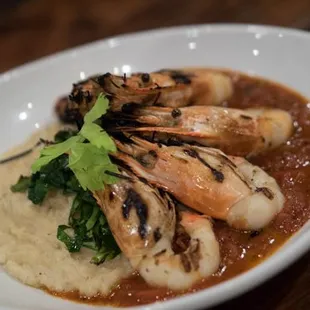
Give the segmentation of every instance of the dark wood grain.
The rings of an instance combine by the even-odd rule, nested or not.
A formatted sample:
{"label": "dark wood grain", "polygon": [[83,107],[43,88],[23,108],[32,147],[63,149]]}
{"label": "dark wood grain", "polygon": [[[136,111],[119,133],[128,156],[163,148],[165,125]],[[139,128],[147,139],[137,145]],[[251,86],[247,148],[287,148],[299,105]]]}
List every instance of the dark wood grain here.
{"label": "dark wood grain", "polygon": [[[183,0],[100,0],[91,0],[87,1],[77,0],[30,0],[24,1],[12,0],[5,3],[0,11],[0,65],[0,72],[51,53],[109,36],[152,28],[185,24],[225,22],[258,23],[304,28],[308,28],[310,24],[310,0],[255,0],[251,1],[245,0],[195,0],[191,1]],[[6,3],[12,2],[11,6]]]}
{"label": "dark wood grain", "polygon": [[[306,29],[310,29],[310,0],[222,0],[129,0],[29,0],[25,1],[17,0],[0,2],[0,72],[52,53],[71,47],[109,36],[152,28],[189,24],[225,22],[254,23],[277,25]],[[271,280],[241,297],[213,309],[215,310],[242,309],[261,310],[306,310],[310,309],[310,254],[307,254],[295,264]]]}

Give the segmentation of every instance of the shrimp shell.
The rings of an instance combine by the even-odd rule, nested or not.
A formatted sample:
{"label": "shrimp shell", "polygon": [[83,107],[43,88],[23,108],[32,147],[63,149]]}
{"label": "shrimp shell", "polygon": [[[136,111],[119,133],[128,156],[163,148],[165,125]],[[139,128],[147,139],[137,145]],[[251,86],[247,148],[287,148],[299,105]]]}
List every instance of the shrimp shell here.
{"label": "shrimp shell", "polygon": [[[132,143],[123,143],[116,141],[119,152],[113,155],[131,168],[135,173],[149,182],[169,192],[185,205],[206,215],[219,219],[228,221],[230,225],[239,229],[259,229],[267,225],[282,208],[284,203],[283,195],[275,180],[260,168],[252,165],[243,158],[228,156],[219,150],[210,148],[185,145],[181,147],[159,145],[148,142],[136,137],[131,137]],[[260,210],[265,213],[258,222],[251,220],[259,214]],[[235,216],[229,216],[235,210],[242,210],[237,212]],[[241,169],[241,162],[246,169]]]}
{"label": "shrimp shell", "polygon": [[173,203],[167,194],[162,194],[155,188],[139,180],[133,175],[123,171],[122,174],[128,179],[120,179],[116,184],[106,185],[104,191],[98,191],[94,194],[108,221],[109,225],[117,243],[125,256],[129,258],[132,265],[135,269],[141,259],[161,238],[161,236],[167,236],[172,239],[175,231],[176,216],[175,215],[175,208]]}
{"label": "shrimp shell", "polygon": [[220,260],[220,255],[219,244],[214,234],[211,221],[207,217],[189,212],[180,212],[180,225],[184,228],[190,239],[188,247],[184,252],[178,253],[173,252],[171,245],[171,240],[166,238],[162,238],[140,263],[139,268],[139,272],[148,283],[155,286],[163,286],[175,290],[188,289],[196,282],[213,274],[219,268]]}
{"label": "shrimp shell", "polygon": [[134,74],[130,77],[113,75],[109,73],[92,76],[85,80],[73,85],[73,88],[69,97],[70,101],[66,104],[67,114],[72,114],[72,116],[82,118],[94,105],[99,94],[102,93],[106,94],[110,101],[110,110],[114,112],[119,112],[127,110],[137,106],[152,106],[157,105],[173,107],[181,107],[191,105],[217,105],[226,100],[233,94],[233,85],[231,80],[228,75],[207,69],[195,71],[186,70],[167,70],[159,72],[149,73],[138,73]]}
{"label": "shrimp shell", "polygon": [[[166,193],[161,194],[158,190],[139,180],[133,175],[123,170],[122,174],[125,178],[114,184],[106,186],[104,190],[95,193],[98,202],[105,214],[112,232],[120,248],[132,265],[149,284],[176,290],[189,288],[196,282],[215,272],[218,268],[220,261],[219,245],[215,237],[210,220],[206,217],[189,212],[181,212],[177,221],[174,204]],[[177,225],[183,228],[189,239],[186,247],[176,254],[174,244]]]}
{"label": "shrimp shell", "polygon": [[204,146],[209,146],[218,148],[228,154],[240,156],[252,156],[277,147],[288,140],[292,133],[293,129],[293,122],[289,113],[279,109],[250,109],[244,110],[210,106],[193,106],[176,109],[157,107],[152,107],[136,109],[131,114],[123,115],[124,120],[131,119],[142,124],[142,126],[130,127],[122,127],[116,128],[116,130],[132,132],[139,132],[142,136],[147,137],[153,136],[157,141],[169,144],[169,138],[176,137],[179,141],[189,143],[197,143]]}

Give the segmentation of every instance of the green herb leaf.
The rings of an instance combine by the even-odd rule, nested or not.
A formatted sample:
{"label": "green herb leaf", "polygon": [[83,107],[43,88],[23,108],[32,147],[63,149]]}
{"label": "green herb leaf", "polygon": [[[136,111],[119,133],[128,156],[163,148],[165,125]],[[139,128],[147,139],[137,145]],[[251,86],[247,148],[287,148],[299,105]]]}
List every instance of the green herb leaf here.
{"label": "green herb leaf", "polygon": [[92,214],[91,215],[87,221],[86,223],[86,227],[87,231],[89,231],[95,226],[96,222],[98,219],[100,215],[100,211],[101,212],[99,208],[93,208]]}
{"label": "green herb leaf", "polygon": [[90,191],[81,191],[75,198],[72,205],[69,217],[68,222],[75,235],[80,235],[79,231],[81,226],[87,232],[83,236],[83,246],[96,251],[96,253],[92,260],[93,263],[99,264],[108,259],[112,259],[121,252],[120,251],[116,243],[103,213],[92,195]]}
{"label": "green herb leaf", "polygon": [[68,167],[68,155],[64,154],[54,159],[48,164],[42,167],[40,171],[40,178],[42,179],[51,186],[56,188],[60,188],[60,189],[64,188],[67,181],[72,174],[71,172],[70,174],[70,170]]}
{"label": "green herb leaf", "polygon": [[94,106],[84,117],[84,123],[87,124],[93,123],[95,121],[105,114],[109,107],[109,102],[107,98],[101,93],[98,97],[96,102]]}
{"label": "green herb leaf", "polygon": [[70,212],[68,221],[70,226],[74,228],[75,228],[83,224],[83,225],[87,223],[87,222],[91,216],[92,215],[94,206],[98,207],[95,201],[89,202],[83,199],[84,193],[79,193],[75,198],[72,204],[72,206]]}
{"label": "green herb leaf", "polygon": [[108,247],[105,245],[103,245],[92,258],[91,261],[91,263],[98,265],[104,262],[112,259],[116,257],[120,252],[120,251],[116,244],[116,248]]}
{"label": "green herb leaf", "polygon": [[116,147],[113,141],[107,133],[98,125],[93,123],[88,123],[90,124],[84,124],[80,132],[81,135],[88,140],[89,140],[90,143],[98,148],[103,148],[108,152],[114,152],[116,151]]}
{"label": "green herb leaf", "polygon": [[118,173],[117,166],[112,163],[109,157],[109,152],[114,152],[116,148],[111,138],[94,122],[108,110],[108,100],[100,95],[94,107],[84,118],[84,125],[80,133],[62,131],[55,135],[56,144],[42,149],[40,158],[35,161],[32,167],[33,174],[30,179],[26,177],[20,178],[16,185],[12,186],[12,191],[24,191],[28,189],[28,197],[34,204],[41,204],[49,191],[60,189],[65,193],[76,193],[68,219],[69,226],[60,224],[57,231],[57,238],[66,245],[69,252],[79,252],[82,247],[87,247],[96,252],[91,262],[99,264],[118,255],[120,251],[108,225],[107,221],[90,190],[102,190],[105,184],[116,183],[119,179],[105,173],[107,171]]}
{"label": "green herb leaf", "polygon": [[76,193],[81,191],[82,189],[78,181],[72,171],[68,166],[68,154],[64,154],[53,160],[46,165],[42,167],[40,171],[32,175],[31,178],[28,190],[28,197],[33,203],[38,204],[42,203],[48,191],[58,189],[62,189],[64,193]]}
{"label": "green herb leaf", "polygon": [[83,239],[86,232],[85,227],[79,227],[79,229],[74,231],[74,235],[72,238],[68,233],[67,235],[66,230],[70,229],[70,227],[66,225],[59,225],[57,231],[57,239],[63,242],[66,246],[69,252],[79,252],[83,244]]}
{"label": "green herb leaf", "polygon": [[38,174],[34,174],[31,178],[31,183],[28,190],[28,199],[32,201],[34,204],[38,204],[42,203],[44,199],[47,194],[49,189],[49,186],[43,179],[42,180]]}
{"label": "green herb leaf", "polygon": [[82,188],[81,187],[78,180],[77,179],[73,173],[72,171],[72,174],[66,183],[66,185],[63,189],[65,194],[68,193],[75,193],[81,191]]}
{"label": "green herb leaf", "polygon": [[108,170],[118,173],[118,169],[110,160],[108,153],[116,151],[116,147],[113,141],[105,131],[98,125],[93,122],[105,114],[109,106],[109,101],[100,93],[94,107],[84,116],[84,124],[81,130],[75,137],[73,133],[61,132],[54,137],[59,141],[68,137],[65,141],[46,147],[42,150],[40,158],[35,161],[32,166],[32,172],[35,173],[41,170],[53,160],[66,153],[69,155],[69,167],[73,172],[80,185],[84,190],[88,189],[93,191],[97,190],[104,189],[104,184],[116,183],[117,179],[104,173]]}
{"label": "green herb leaf", "polygon": [[93,196],[90,191],[81,191],[79,194],[80,197],[82,201],[86,202],[90,204],[98,206],[96,200]]}
{"label": "green herb leaf", "polygon": [[39,158],[33,163],[31,167],[32,173],[34,173],[38,172],[41,168],[42,167],[46,165],[50,162],[57,157],[51,155],[49,156],[43,156]]}
{"label": "green herb leaf", "polygon": [[11,186],[11,191],[14,192],[24,192],[28,189],[31,182],[31,178],[30,177],[26,177],[22,175],[21,175],[18,180],[17,183]]}
{"label": "green herb leaf", "polygon": [[106,170],[112,170],[117,172],[117,168],[111,161],[107,153],[104,149],[100,149],[95,146],[91,144],[83,144],[79,143],[72,147],[71,152],[69,159],[69,167],[74,173],[80,184],[84,190],[88,189],[92,191],[99,190],[104,188],[104,184],[110,184],[111,182],[115,182],[117,178],[112,178],[105,173]]}
{"label": "green herb leaf", "polygon": [[94,251],[97,251],[97,246],[95,242],[93,241],[89,241],[87,242],[83,242],[83,247],[90,249]]}
{"label": "green herb leaf", "polygon": [[107,251],[104,246],[102,249],[95,254],[96,255],[92,257],[91,262],[92,263],[98,265],[109,259],[109,255],[112,254],[112,256],[110,258],[111,259],[115,257],[116,255],[114,257],[114,253]]}
{"label": "green herb leaf", "polygon": [[71,148],[74,145],[79,142],[83,142],[84,138],[80,136],[74,136],[65,141],[64,142],[53,145],[48,146],[42,149],[41,153],[41,157],[36,160],[33,164],[31,168],[33,173],[38,172],[41,168],[49,163],[49,162],[63,154],[68,152]]}

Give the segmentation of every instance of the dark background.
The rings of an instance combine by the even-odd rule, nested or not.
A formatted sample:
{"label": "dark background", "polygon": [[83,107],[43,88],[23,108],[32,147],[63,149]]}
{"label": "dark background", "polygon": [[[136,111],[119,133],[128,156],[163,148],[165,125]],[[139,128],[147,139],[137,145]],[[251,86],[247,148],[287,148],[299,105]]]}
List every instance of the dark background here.
{"label": "dark background", "polygon": [[153,28],[185,24],[225,22],[254,23],[278,25],[306,29],[310,28],[310,0],[182,0],[35,0],[0,0],[0,72],[51,53],[88,42],[109,36]]}
{"label": "dark background", "polygon": [[[224,1],[218,0],[90,0],[86,1],[80,0],[2,0],[0,4],[0,72],[8,70],[24,63],[55,52],[99,39],[120,34],[153,28],[189,24],[227,22],[266,24],[297,28],[306,30],[310,29],[310,0],[228,0]],[[247,294],[216,308],[216,310],[250,309],[255,310],[310,310],[310,253],[295,264],[275,278]]]}

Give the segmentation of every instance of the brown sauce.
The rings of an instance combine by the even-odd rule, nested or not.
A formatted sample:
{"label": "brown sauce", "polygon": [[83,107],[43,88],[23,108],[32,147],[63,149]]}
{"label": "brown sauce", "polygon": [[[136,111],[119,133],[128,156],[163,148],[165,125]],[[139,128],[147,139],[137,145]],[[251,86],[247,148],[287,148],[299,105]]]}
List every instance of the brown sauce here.
{"label": "brown sauce", "polygon": [[220,243],[222,262],[217,273],[210,277],[201,281],[189,290],[176,293],[167,289],[150,287],[138,274],[133,274],[130,278],[123,280],[107,297],[97,296],[90,298],[86,298],[75,292],[65,293],[51,293],[57,296],[72,300],[94,304],[106,304],[123,307],[146,304],[171,298],[200,290],[222,282],[248,270],[259,263],[274,252],[278,248],[294,233],[304,225],[310,218],[310,104],[307,105],[307,100],[293,91],[271,82],[234,73],[229,73],[233,77],[235,89],[233,97],[224,106],[239,108],[257,107],[265,106],[279,108],[289,111],[294,119],[295,132],[291,139],[284,145],[275,150],[251,159],[251,162],[260,166],[276,179],[286,198],[285,207],[277,216],[271,224],[260,232],[241,232],[228,227],[224,222],[216,221],[214,227],[216,235]]}

